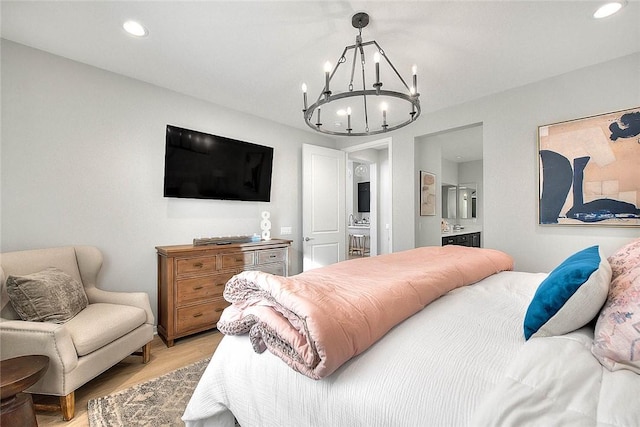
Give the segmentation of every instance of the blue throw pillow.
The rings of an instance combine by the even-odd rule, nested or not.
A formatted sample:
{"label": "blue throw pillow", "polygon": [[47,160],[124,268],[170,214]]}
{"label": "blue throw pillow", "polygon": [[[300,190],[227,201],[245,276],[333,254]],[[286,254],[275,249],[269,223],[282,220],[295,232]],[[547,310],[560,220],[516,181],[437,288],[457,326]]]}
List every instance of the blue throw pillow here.
{"label": "blue throw pillow", "polygon": [[611,268],[606,258],[601,254],[598,246],[593,246],[576,253],[568,258],[551,272],[547,278],[540,284],[528,308],[524,322],[524,330],[525,338],[562,335],[575,330],[587,324],[597,316],[607,297],[611,276]]}

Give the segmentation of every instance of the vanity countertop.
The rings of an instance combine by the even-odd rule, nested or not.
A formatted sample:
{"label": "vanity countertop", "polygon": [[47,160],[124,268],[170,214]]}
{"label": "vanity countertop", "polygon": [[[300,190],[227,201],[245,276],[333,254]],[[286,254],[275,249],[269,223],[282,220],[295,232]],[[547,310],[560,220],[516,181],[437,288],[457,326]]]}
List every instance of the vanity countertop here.
{"label": "vanity countertop", "polygon": [[442,232],[441,235],[444,236],[455,236],[465,234],[473,233],[482,231],[481,227],[470,226],[470,227],[465,226],[465,228],[458,230],[446,232]]}
{"label": "vanity countertop", "polygon": [[357,224],[355,225],[348,225],[348,228],[367,229],[371,228],[370,227],[370,224]]}

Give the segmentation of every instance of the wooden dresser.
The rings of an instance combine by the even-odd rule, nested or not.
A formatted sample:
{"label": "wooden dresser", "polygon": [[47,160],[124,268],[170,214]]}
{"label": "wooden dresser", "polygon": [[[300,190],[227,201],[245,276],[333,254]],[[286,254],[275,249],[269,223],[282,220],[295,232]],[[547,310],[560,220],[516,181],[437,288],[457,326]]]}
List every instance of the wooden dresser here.
{"label": "wooden dresser", "polygon": [[259,270],[278,275],[288,276],[288,272],[290,240],[272,239],[273,240],[245,243],[215,244],[198,246],[190,245],[156,246],[158,263],[158,332],[168,347],[173,346],[175,339],[216,327],[222,311],[229,305],[222,296],[225,284],[232,276],[244,270]]}

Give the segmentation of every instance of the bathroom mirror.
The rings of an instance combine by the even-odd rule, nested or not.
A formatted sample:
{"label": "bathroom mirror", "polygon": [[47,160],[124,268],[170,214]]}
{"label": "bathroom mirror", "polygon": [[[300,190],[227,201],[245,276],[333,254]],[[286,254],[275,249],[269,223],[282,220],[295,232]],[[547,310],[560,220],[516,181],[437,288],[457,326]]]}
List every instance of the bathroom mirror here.
{"label": "bathroom mirror", "polygon": [[455,220],[460,219],[468,219],[477,218],[477,183],[465,183],[458,186],[449,184],[442,184],[442,218]]}
{"label": "bathroom mirror", "polygon": [[477,185],[474,183],[467,183],[458,185],[458,201],[457,205],[458,211],[458,219],[466,219],[477,218]]}
{"label": "bathroom mirror", "polygon": [[456,219],[456,214],[457,208],[456,204],[457,194],[457,185],[442,184],[442,218],[447,219]]}

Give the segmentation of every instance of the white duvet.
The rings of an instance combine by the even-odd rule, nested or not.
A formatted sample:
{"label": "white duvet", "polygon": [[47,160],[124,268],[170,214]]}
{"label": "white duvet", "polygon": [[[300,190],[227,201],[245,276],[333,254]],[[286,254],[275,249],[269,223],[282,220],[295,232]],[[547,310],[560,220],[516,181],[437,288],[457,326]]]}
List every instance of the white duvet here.
{"label": "white duvet", "polygon": [[317,381],[297,373],[271,353],[255,354],[247,336],[225,336],[221,342],[186,408],[183,419],[188,427],[205,426],[234,427],[234,415],[242,427],[365,426],[369,427],[458,426],[640,426],[640,375],[627,371],[608,372],[589,352],[591,332],[586,328],[562,337],[535,338],[525,343],[522,326],[527,306],[545,274],[502,272],[473,285],[451,291],[396,327],[365,352],[349,361],[327,378]]}
{"label": "white duvet", "polygon": [[590,427],[595,426],[640,426],[640,375],[628,370],[610,371],[603,367],[591,353],[593,330],[586,327],[563,336],[530,339],[522,348],[515,359],[507,368],[504,376],[479,406],[470,425],[483,426],[525,426],[529,425]]}

